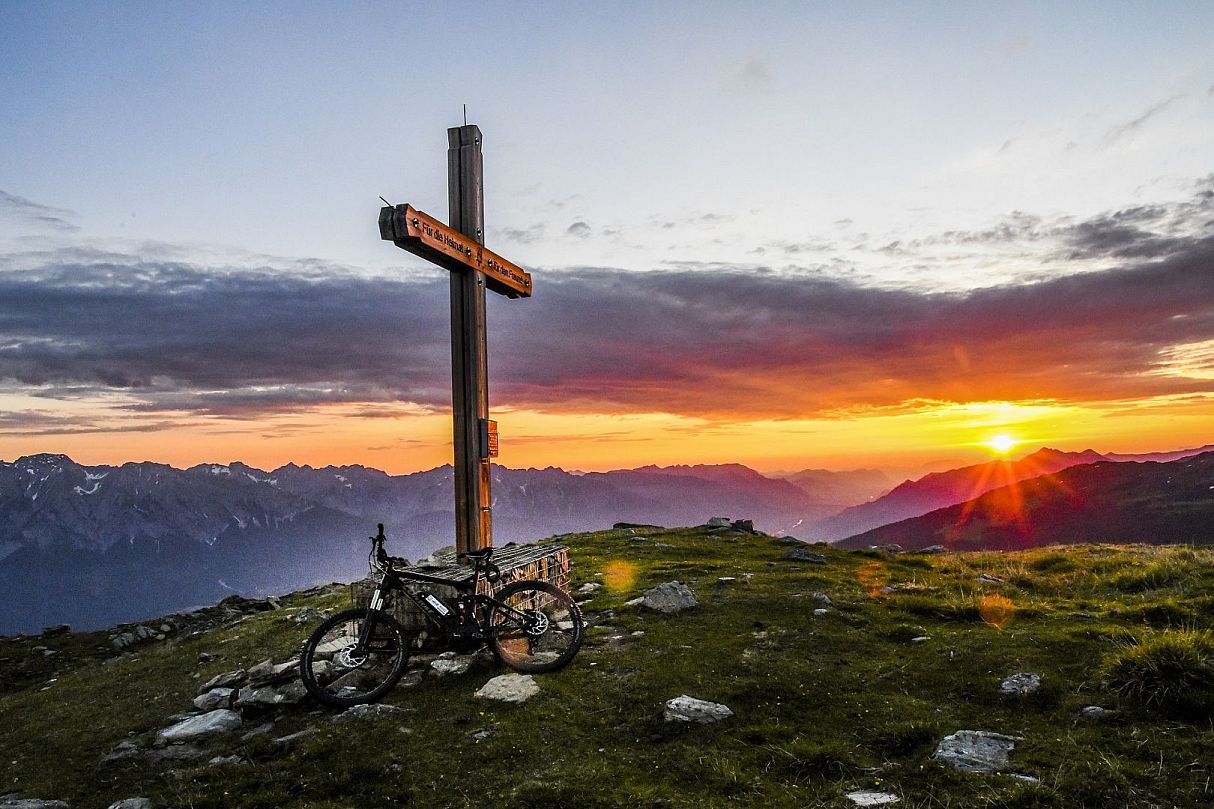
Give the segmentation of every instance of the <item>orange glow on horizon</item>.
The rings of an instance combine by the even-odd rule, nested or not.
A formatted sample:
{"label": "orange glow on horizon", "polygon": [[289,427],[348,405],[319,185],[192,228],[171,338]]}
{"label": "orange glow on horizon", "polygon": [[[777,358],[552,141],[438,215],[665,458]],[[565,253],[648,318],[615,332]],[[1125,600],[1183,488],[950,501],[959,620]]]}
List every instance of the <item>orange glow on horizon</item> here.
{"label": "orange glow on horizon", "polygon": [[[501,464],[515,468],[557,466],[569,470],[598,471],[646,465],[743,463],[762,472],[813,467],[835,469],[881,467],[903,477],[918,477],[932,470],[982,463],[990,458],[992,435],[1016,436],[1016,448],[1145,452],[1201,446],[1214,434],[1214,397],[1185,396],[1092,405],[1072,405],[1049,402],[908,402],[898,408],[854,409],[795,419],[705,419],[661,413],[614,414],[495,409],[501,433]],[[96,428],[0,433],[0,460],[44,452],[62,452],[87,465],[149,460],[181,467],[238,460],[266,470],[291,462],[315,466],[361,464],[398,475],[451,463],[450,414],[397,403],[319,406],[301,410],[243,415],[162,414],[153,419],[115,402],[56,403],[30,398],[27,402],[9,398],[9,412],[27,409]]]}

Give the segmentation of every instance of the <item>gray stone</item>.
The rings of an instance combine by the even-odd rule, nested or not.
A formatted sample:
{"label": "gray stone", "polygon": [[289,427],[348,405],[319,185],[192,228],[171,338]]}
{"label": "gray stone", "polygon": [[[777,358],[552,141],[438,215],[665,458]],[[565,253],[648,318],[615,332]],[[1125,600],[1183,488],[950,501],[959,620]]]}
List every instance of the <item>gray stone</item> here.
{"label": "gray stone", "polygon": [[143,752],[143,757],[152,761],[193,761],[207,756],[207,751],[193,744],[172,744],[161,748],[151,749]]}
{"label": "gray stone", "polygon": [[664,717],[666,721],[672,721],[702,723],[713,723],[733,716],[733,712],[725,705],[695,698],[684,695],[668,700],[665,704]]}
{"label": "gray stone", "polygon": [[664,613],[673,613],[698,606],[698,601],[694,593],[690,588],[678,581],[673,581],[659,585],[645,593],[641,603],[643,607]]}
{"label": "gray stone", "polygon": [[824,616],[828,614],[828,610],[825,608],[818,608],[813,610],[813,615],[817,617]]}
{"label": "gray stone", "polygon": [[899,802],[900,798],[892,793],[868,790],[850,792],[845,795],[855,806],[873,806],[891,804]]}
{"label": "gray stone", "polygon": [[811,594],[811,598],[815,601],[827,606],[833,604],[832,600],[828,594],[824,592],[817,591]]}
{"label": "gray stone", "polygon": [[323,613],[319,610],[313,607],[308,606],[301,609],[294,617],[294,623],[301,624],[319,621],[323,619]]}
{"label": "gray stone", "polygon": [[213,677],[204,684],[198,690],[198,694],[203,694],[216,688],[229,688],[239,686],[245,681],[246,673],[243,669],[221,673]]}
{"label": "gray stone", "polygon": [[718,586],[728,586],[733,585],[737,581],[736,577],[724,576],[726,577],[718,577],[716,581]]}
{"label": "gray stone", "polygon": [[464,656],[441,657],[431,662],[430,668],[436,677],[444,677],[450,675],[461,675],[468,672],[473,661],[473,655],[462,655]]}
{"label": "gray stone", "polygon": [[117,801],[109,806],[108,809],[153,809],[153,804],[151,800],[145,797],[134,797]]}
{"label": "gray stone", "polygon": [[1086,706],[1079,711],[1080,715],[1085,718],[1095,720],[1101,720],[1109,718],[1115,715],[1117,711],[1099,706]]}
{"label": "gray stone", "polygon": [[510,673],[497,676],[489,680],[475,695],[479,697],[514,703],[520,703],[539,693],[539,688],[532,676],[514,673]]}
{"label": "gray stone", "polygon": [[710,528],[727,528],[731,526],[731,522],[729,518],[725,517],[710,517],[705,525]]}
{"label": "gray stone", "polygon": [[1004,579],[986,574],[982,574],[975,579],[980,583],[997,584],[1005,584]]}
{"label": "gray stone", "polygon": [[158,738],[170,742],[184,741],[212,736],[233,730],[241,725],[242,720],[238,713],[227,709],[219,709],[186,719],[158,732]]}
{"label": "gray stone", "polygon": [[947,549],[943,544],[934,544],[911,552],[922,554],[933,555],[945,553]]}
{"label": "gray stone", "polygon": [[244,761],[241,756],[235,754],[215,756],[207,762],[207,767],[227,766],[240,764]]}
{"label": "gray stone", "polygon": [[900,553],[904,550],[901,545],[894,543],[888,543],[890,544],[869,545],[870,550],[880,551],[895,554]]}
{"label": "gray stone", "polygon": [[800,546],[806,544],[801,540],[792,536],[784,536],[777,540],[777,545],[790,546]]}
{"label": "gray stone", "polygon": [[1013,674],[1004,679],[1000,685],[999,692],[1006,695],[1023,696],[1035,693],[1040,689],[1041,679],[1040,674],[1023,672]]}
{"label": "gray stone", "polygon": [[576,592],[581,593],[592,593],[602,588],[603,584],[595,582],[588,582],[579,587]]}
{"label": "gray stone", "polygon": [[58,800],[30,799],[11,799],[0,804],[0,809],[70,809],[66,802]]}
{"label": "gray stone", "polygon": [[307,691],[302,682],[296,680],[291,682],[275,686],[247,687],[240,689],[235,698],[234,705],[237,709],[264,707],[295,704],[303,700],[307,695]]}
{"label": "gray stone", "polygon": [[274,727],[273,722],[267,722],[241,735],[241,741],[247,741],[258,736],[269,733]]}
{"label": "gray stone", "polygon": [[381,718],[403,713],[402,709],[396,706],[384,704],[364,704],[354,706],[335,716],[332,721],[336,723],[343,723],[365,719]]}
{"label": "gray stone", "polygon": [[193,701],[194,706],[199,710],[205,712],[221,708],[227,708],[231,706],[234,690],[231,688],[215,688],[195,698]]}
{"label": "gray stone", "polygon": [[101,758],[100,763],[103,765],[136,757],[142,752],[140,747],[132,741],[127,740],[119,743]]}
{"label": "gray stone", "polygon": [[1010,756],[1017,742],[1022,741],[1023,737],[1014,737],[992,732],[963,730],[950,735],[941,740],[933,754],[934,758],[963,771],[979,773],[988,773],[1007,770],[1010,765]]}
{"label": "gray stone", "polygon": [[918,636],[911,639],[911,643],[922,643],[930,640],[930,636],[922,635],[923,636]]}
{"label": "gray stone", "polygon": [[267,659],[247,670],[248,681],[254,686],[269,685],[290,680],[299,677],[299,659],[294,659],[281,663],[273,663],[272,659]]}
{"label": "gray stone", "polygon": [[802,548],[796,548],[789,551],[783,555],[782,559],[790,561],[804,562],[816,564],[825,564],[829,561],[826,556],[808,551]]}
{"label": "gray stone", "polygon": [[314,734],[318,731],[313,727],[309,727],[294,733],[273,739],[274,742],[281,745],[285,745]]}

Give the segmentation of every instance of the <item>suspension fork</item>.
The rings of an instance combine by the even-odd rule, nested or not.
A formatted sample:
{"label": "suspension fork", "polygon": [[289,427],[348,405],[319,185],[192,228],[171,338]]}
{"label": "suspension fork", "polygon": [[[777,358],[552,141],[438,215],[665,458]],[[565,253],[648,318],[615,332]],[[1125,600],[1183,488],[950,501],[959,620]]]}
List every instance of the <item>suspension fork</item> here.
{"label": "suspension fork", "polygon": [[373,592],[369,605],[367,620],[363,626],[356,644],[356,653],[361,655],[365,652],[373,637],[378,615],[386,600],[385,591],[385,583],[382,579],[380,584]]}

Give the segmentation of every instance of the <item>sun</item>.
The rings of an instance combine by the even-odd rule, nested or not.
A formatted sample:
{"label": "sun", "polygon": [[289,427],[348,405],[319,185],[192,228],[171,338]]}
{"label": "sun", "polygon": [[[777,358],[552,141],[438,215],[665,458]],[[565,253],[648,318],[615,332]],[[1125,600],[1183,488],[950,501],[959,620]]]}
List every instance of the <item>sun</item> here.
{"label": "sun", "polygon": [[985,443],[990,448],[1000,455],[1005,455],[1019,443],[1018,441],[1011,436],[1006,434],[998,434]]}

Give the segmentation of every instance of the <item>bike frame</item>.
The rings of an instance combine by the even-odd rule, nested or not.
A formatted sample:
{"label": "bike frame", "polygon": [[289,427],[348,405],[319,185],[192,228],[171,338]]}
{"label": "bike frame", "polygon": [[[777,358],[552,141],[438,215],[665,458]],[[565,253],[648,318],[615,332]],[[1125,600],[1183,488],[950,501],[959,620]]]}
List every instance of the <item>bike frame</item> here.
{"label": "bike frame", "polygon": [[372,594],[368,619],[356,648],[358,653],[364,653],[374,633],[376,616],[386,605],[391,594],[402,593],[415,604],[428,622],[441,629],[445,629],[443,622],[433,615],[433,608],[424,601],[425,595],[433,595],[430,591],[415,593],[404,586],[404,581],[409,581],[454,587],[464,593],[471,593],[470,602],[471,609],[464,615],[455,616],[462,626],[470,624],[477,634],[477,640],[486,640],[504,626],[496,628],[487,626],[487,621],[482,621],[482,616],[488,616],[490,609],[498,607],[517,620],[525,620],[525,614],[497,599],[477,592],[481,579],[481,564],[474,565],[474,574],[471,582],[459,582],[415,572],[393,569],[390,564],[385,566],[379,583]]}

